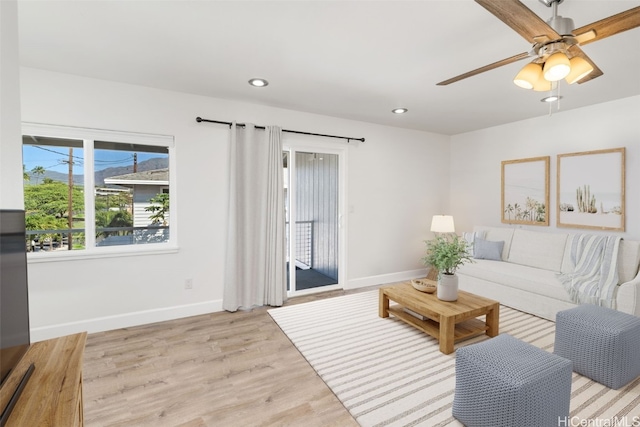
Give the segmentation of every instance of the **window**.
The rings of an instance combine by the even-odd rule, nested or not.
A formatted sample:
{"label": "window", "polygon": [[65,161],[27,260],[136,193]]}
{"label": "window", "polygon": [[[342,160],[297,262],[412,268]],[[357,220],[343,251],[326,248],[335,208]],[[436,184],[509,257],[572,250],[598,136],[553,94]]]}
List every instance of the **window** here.
{"label": "window", "polygon": [[91,254],[110,253],[124,249],[129,251],[165,249],[175,242],[175,229],[170,229],[170,220],[174,211],[171,180],[173,136],[139,134],[32,124],[23,124],[23,165],[26,223],[29,251],[44,257],[73,253]]}

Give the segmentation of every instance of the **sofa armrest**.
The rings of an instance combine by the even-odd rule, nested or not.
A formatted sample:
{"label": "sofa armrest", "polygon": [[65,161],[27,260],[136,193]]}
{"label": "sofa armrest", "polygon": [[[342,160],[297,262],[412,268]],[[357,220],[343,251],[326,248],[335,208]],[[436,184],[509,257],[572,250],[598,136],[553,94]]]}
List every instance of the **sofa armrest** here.
{"label": "sofa armrest", "polygon": [[640,270],[635,278],[631,281],[620,284],[617,291],[616,300],[617,310],[632,314],[636,316],[640,316]]}

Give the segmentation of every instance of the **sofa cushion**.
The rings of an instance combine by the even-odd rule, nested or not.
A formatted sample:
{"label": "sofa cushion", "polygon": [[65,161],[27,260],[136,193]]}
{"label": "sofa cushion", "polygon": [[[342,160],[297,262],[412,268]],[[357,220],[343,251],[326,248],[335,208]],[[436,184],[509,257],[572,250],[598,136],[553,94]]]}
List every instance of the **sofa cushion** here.
{"label": "sofa cushion", "polygon": [[502,252],[504,244],[504,241],[490,241],[480,238],[476,238],[474,244],[474,257],[477,259],[484,259],[502,261]]}
{"label": "sofa cushion", "polygon": [[461,266],[456,273],[460,275],[469,276],[500,284],[501,285],[542,295],[559,300],[567,302],[571,302],[569,294],[557,278],[557,273],[553,271],[542,269],[506,262],[487,260],[476,260],[474,263]]}
{"label": "sofa cushion", "polygon": [[476,226],[473,231],[483,231],[485,234],[484,239],[491,241],[503,241],[504,243],[502,254],[502,260],[507,260],[509,253],[514,229],[510,228],[502,227],[498,227]]}
{"label": "sofa cushion", "polygon": [[575,268],[575,263],[571,255],[571,251],[572,241],[576,234],[570,234],[567,238],[560,272],[566,274],[574,272]]}
{"label": "sofa cushion", "polygon": [[518,229],[514,231],[508,258],[509,262],[552,271],[557,272],[561,271],[568,234],[562,233],[551,233],[523,230]]}
{"label": "sofa cushion", "polygon": [[482,238],[486,237],[484,231],[474,231],[472,232],[463,232],[462,235],[463,239],[467,242],[469,255],[472,257],[474,256],[474,252],[475,240],[477,238]]}
{"label": "sofa cushion", "polygon": [[619,283],[625,283],[634,279],[638,272],[638,268],[640,261],[640,241],[623,240],[620,243],[618,258],[618,267]]}

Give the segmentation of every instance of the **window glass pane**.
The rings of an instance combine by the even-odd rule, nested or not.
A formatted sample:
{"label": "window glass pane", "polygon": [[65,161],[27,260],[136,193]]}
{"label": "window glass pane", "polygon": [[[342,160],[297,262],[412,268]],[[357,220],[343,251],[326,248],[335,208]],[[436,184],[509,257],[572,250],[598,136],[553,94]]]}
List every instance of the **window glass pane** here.
{"label": "window glass pane", "polygon": [[23,169],[27,235],[29,239],[28,251],[47,252],[66,250],[77,250],[85,248],[84,197],[84,178],[83,174],[84,160],[83,140],[77,140],[23,135]]}
{"label": "window glass pane", "polygon": [[136,144],[127,144],[105,141],[94,141],[94,158],[96,246],[108,246],[142,244],[165,242],[169,240],[169,148]]}

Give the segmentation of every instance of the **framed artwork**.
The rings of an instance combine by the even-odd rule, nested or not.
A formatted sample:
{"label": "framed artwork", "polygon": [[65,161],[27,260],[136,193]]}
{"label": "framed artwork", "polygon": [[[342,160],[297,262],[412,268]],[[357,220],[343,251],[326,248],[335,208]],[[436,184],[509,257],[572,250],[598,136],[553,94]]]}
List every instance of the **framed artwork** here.
{"label": "framed artwork", "polygon": [[562,227],[570,227],[621,231],[625,231],[625,147],[619,148],[557,155],[557,226]]}
{"label": "framed artwork", "polygon": [[548,208],[549,204],[549,172],[550,156],[514,160],[502,161],[502,167],[501,182],[502,186],[501,197],[501,223],[549,226]]}

